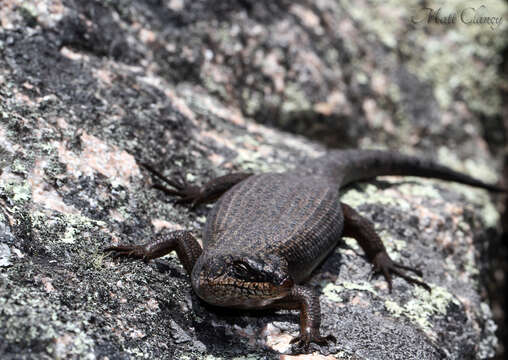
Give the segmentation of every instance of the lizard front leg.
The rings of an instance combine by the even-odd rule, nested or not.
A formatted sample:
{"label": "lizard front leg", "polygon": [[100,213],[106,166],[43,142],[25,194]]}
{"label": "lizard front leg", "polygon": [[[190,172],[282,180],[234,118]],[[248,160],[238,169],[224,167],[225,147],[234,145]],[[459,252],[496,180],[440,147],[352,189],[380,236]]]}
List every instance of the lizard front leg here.
{"label": "lizard front leg", "polygon": [[401,264],[394,261],[390,258],[382,241],[379,236],[375,231],[374,225],[369,220],[362,216],[347,204],[341,203],[344,216],[344,223],[343,236],[355,238],[366,254],[368,259],[374,266],[374,272],[378,272],[382,273],[388,283],[390,293],[392,290],[392,274],[396,274],[411,283],[421,286],[430,292],[431,290],[430,286],[423,282],[409,276],[404,273],[401,269],[411,271],[422,277],[421,271]]}
{"label": "lizard front leg", "polygon": [[321,336],[320,331],[321,316],[320,309],[319,297],[312,289],[302,286],[294,286],[290,294],[274,303],[272,307],[281,309],[300,310],[300,334],[291,340],[291,343],[296,343],[298,347],[303,347],[307,351],[311,342],[321,344],[325,344],[329,341],[335,341],[335,337],[331,335],[325,336]]}
{"label": "lizard front leg", "polygon": [[156,183],[152,186],[162,191],[169,195],[181,197],[175,202],[180,203],[190,203],[192,207],[204,203],[212,202],[219,198],[224,193],[232,187],[252,175],[252,173],[234,173],[215,178],[209,181],[202,186],[201,187],[188,184],[184,179],[173,180],[166,177],[156,170],[150,164],[141,164],[144,167],[161,180],[175,189],[171,189],[161,184]]}
{"label": "lizard front leg", "polygon": [[115,257],[130,257],[142,259],[147,263],[149,260],[164,256],[174,250],[175,250],[180,261],[189,275],[190,276],[195,263],[203,251],[200,245],[190,232],[186,231],[174,231],[167,233],[165,232],[158,234],[154,241],[141,245],[124,245],[112,246],[103,250],[106,252],[113,252]]}

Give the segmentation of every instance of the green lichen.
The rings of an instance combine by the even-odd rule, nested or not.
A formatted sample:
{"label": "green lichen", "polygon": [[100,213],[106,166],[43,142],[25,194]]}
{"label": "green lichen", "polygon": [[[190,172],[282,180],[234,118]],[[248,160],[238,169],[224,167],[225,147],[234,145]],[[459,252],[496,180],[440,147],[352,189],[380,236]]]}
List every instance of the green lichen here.
{"label": "green lichen", "polygon": [[424,185],[421,178],[405,177],[404,180],[412,183],[405,183],[397,186],[397,190],[404,194],[408,195],[412,197],[432,198],[437,199],[442,199],[442,196],[437,189],[426,181]]}
{"label": "green lichen", "polygon": [[[287,164],[272,162],[267,160],[266,156],[255,150],[250,150],[266,145],[258,141],[253,135],[244,135],[233,138],[237,154],[234,163],[244,170],[256,173],[277,172],[287,171],[289,165]],[[273,140],[282,141],[282,137]],[[275,138],[279,136],[278,134],[274,134]]]}
{"label": "green lichen", "polygon": [[110,184],[114,190],[115,189],[118,188],[124,185],[124,181],[122,179],[118,178],[110,178]]}
{"label": "green lichen", "polygon": [[88,232],[100,228],[106,228],[106,223],[102,221],[96,220],[77,214],[56,214],[50,217],[46,214],[40,211],[36,211],[30,214],[30,217],[32,228],[45,232],[54,236],[55,240],[67,244],[73,244],[82,240],[81,237]]}
{"label": "green lichen", "polygon": [[220,360],[224,358],[215,357],[214,355],[206,355],[204,358],[204,360]]}
{"label": "green lichen", "polygon": [[[460,302],[450,293],[445,289],[438,286],[430,285],[432,289],[432,293],[427,292],[426,290],[419,287],[415,287],[413,297],[409,301],[402,305],[391,300],[385,300],[384,303],[386,309],[392,316],[397,317],[403,316],[419,326],[426,331],[430,331],[432,327],[431,318],[434,316],[444,316],[450,303],[454,303],[460,306]],[[323,292],[326,297],[335,302],[344,302],[340,294],[344,290],[368,291],[376,297],[380,297],[371,284],[366,282],[362,283],[357,283],[345,282],[340,285],[328,284],[324,287]]]}
{"label": "green lichen", "polygon": [[104,260],[108,255],[106,252],[102,251],[96,251],[91,258],[91,264],[94,269],[97,270],[103,269],[104,265]]}
{"label": "green lichen", "polygon": [[384,232],[384,231],[379,234],[386,233],[386,235],[380,236],[380,237],[385,245],[387,250],[388,255],[395,261],[400,261],[401,258],[400,251],[407,247],[407,242],[403,240],[395,239],[394,239],[392,235],[387,232]]}
{"label": "green lichen", "polygon": [[378,294],[374,289],[374,288],[370,282],[365,282],[357,283],[347,282],[347,281],[342,283],[343,288],[349,290],[353,290],[364,291],[372,293],[372,294],[377,296]]}
{"label": "green lichen", "polygon": [[339,53],[337,50],[337,49],[331,47],[326,50],[324,57],[327,63],[328,64],[332,64],[330,65],[337,64],[339,61]]}
{"label": "green lichen", "polygon": [[364,85],[368,84],[369,78],[364,72],[359,72],[355,74],[355,78],[358,83]]}
{"label": "green lichen", "polygon": [[[501,99],[497,90],[503,80],[498,77],[498,66],[501,59],[498,55],[508,42],[507,30],[508,22],[504,20],[500,27],[493,30],[487,25],[467,25],[458,20],[455,24],[441,25],[422,21],[408,28],[412,18],[424,16],[421,4],[417,1],[388,0],[390,1],[370,1],[368,7],[357,6],[351,1],[343,1],[342,5],[359,24],[370,34],[374,34],[381,43],[390,48],[398,48],[407,58],[407,68],[422,81],[433,85],[435,97],[442,109],[448,109],[452,104],[458,91],[471,109],[489,116],[495,116],[500,111]],[[455,0],[429,4],[428,6],[436,10],[442,7],[441,14],[449,14],[459,12],[468,7],[477,7],[483,4],[473,1]],[[487,15],[507,18],[508,8],[506,2],[495,0],[484,4],[487,8]],[[386,17],[378,14],[390,12],[390,21],[386,21]],[[424,44],[415,52],[415,44]],[[444,42],[450,46],[443,46]]]}
{"label": "green lichen", "polygon": [[[395,36],[397,32],[397,27],[400,27],[396,21],[386,21],[386,17],[379,16],[379,6],[383,5],[382,3],[374,1],[368,7],[358,6],[353,1],[343,1],[344,8],[348,10],[351,16],[357,21],[367,28],[369,32],[376,34],[381,42],[386,46],[392,48],[396,47],[398,42]],[[402,8],[398,7],[399,10],[404,10],[407,5]]]}
{"label": "green lichen", "polygon": [[26,175],[28,171],[27,170],[25,166],[19,159],[15,159],[12,164],[11,166],[11,170],[15,173],[20,174],[24,174]]}
{"label": "green lichen", "polygon": [[66,225],[66,229],[64,234],[61,239],[61,242],[69,244],[75,243],[79,235],[80,235],[85,231],[96,228],[98,226],[106,227],[106,223],[89,218],[81,215],[69,214],[63,214],[63,220]]}
{"label": "green lichen", "polygon": [[52,153],[56,152],[56,147],[51,143],[43,143],[39,145],[39,147],[40,151],[44,154],[49,155],[54,154]]}
{"label": "green lichen", "polygon": [[339,296],[340,292],[344,289],[342,286],[333,284],[334,283],[327,283],[323,289],[323,295],[335,302],[343,302],[343,298]]}
{"label": "green lichen", "polygon": [[[13,344],[27,344],[34,342],[41,344],[48,344],[45,348],[46,352],[56,359],[78,358],[94,359],[93,352],[94,342],[76,322],[62,321],[61,312],[58,302],[51,301],[51,296],[47,294],[38,294],[36,289],[30,288],[19,288],[17,292],[12,292],[9,299],[0,297],[0,306],[4,312],[0,318],[0,327],[5,330],[2,333],[5,339]],[[87,317],[84,313],[77,311],[74,316]],[[56,341],[68,336],[69,341]],[[82,326],[87,326],[85,319]]]}
{"label": "green lichen", "polygon": [[62,242],[67,244],[71,244],[75,243],[76,237],[77,234],[79,233],[77,229],[71,226],[68,226],[66,231],[61,239]]}
{"label": "green lichen", "polygon": [[263,98],[262,94],[258,92],[254,92],[249,89],[243,89],[242,92],[242,97],[246,111],[247,114],[255,114],[260,110],[261,106],[262,103],[263,105]]}
{"label": "green lichen", "polygon": [[448,257],[446,258],[445,259],[445,268],[451,272],[457,272],[458,270],[457,264],[454,261],[452,257]]}
{"label": "green lichen", "polygon": [[258,355],[248,355],[246,356],[235,357],[231,359],[233,360],[259,360],[263,358]]}
{"label": "green lichen", "polygon": [[186,181],[187,181],[191,183],[195,182],[196,180],[196,176],[189,172],[185,174]]}
{"label": "green lichen", "polygon": [[499,348],[498,347],[498,340],[495,333],[496,333],[497,328],[496,324],[491,317],[485,319],[483,334],[484,334],[484,338],[479,341],[478,345],[477,358],[482,359],[493,358],[496,352],[495,349]]}
{"label": "green lichen", "polygon": [[293,112],[300,112],[300,111],[312,109],[312,106],[308,99],[307,95],[304,91],[301,85],[293,83],[287,83],[285,90],[286,99],[282,105],[283,112],[287,114]]}
{"label": "green lichen", "polygon": [[34,27],[37,22],[37,18],[38,14],[36,6],[30,1],[24,1],[20,7],[19,6],[18,10],[27,24]]}
{"label": "green lichen", "polygon": [[489,193],[484,190],[478,189],[463,185],[457,184],[450,184],[450,186],[453,190],[462,195],[466,198],[467,207],[473,208],[475,213],[481,216],[483,222],[486,227],[496,227],[499,222],[500,218],[499,212],[492,203],[489,197]]}
{"label": "green lichen", "polygon": [[342,239],[347,246],[355,250],[360,250],[360,246],[359,246],[357,241],[356,240],[356,239],[348,237],[342,237]]}
{"label": "green lichen", "polygon": [[30,218],[32,226],[36,228],[39,227],[41,227],[45,225],[47,220],[48,220],[46,215],[43,212],[39,211],[35,211],[30,214]]}
{"label": "green lichen", "polygon": [[[462,256],[463,264],[465,272],[471,276],[471,278],[475,278],[475,276],[479,274],[479,271],[475,256],[475,252],[474,252],[473,248],[469,248],[469,250]],[[454,233],[454,241],[462,243],[468,242],[465,238],[466,236],[463,232],[459,230]]]}
{"label": "green lichen", "polygon": [[32,191],[30,183],[27,181],[23,181],[21,180],[17,181],[10,179],[0,185],[0,192],[4,192],[12,201],[18,205],[20,205],[31,200]]}
{"label": "green lichen", "polygon": [[[444,29],[443,25],[421,23],[417,26],[415,35],[418,39],[417,43],[426,43],[417,56],[407,53],[411,57],[407,65],[420,79],[434,84],[434,94],[442,108],[448,108],[455,97],[455,93],[459,88],[465,101],[471,109],[492,116],[498,112],[501,103],[497,89],[500,80],[498,76],[497,67],[500,60],[497,54],[506,44],[506,20],[495,32],[487,25],[466,25],[459,21],[452,25],[446,25],[446,35],[431,36],[423,30],[434,31],[439,34],[438,29]],[[442,7],[442,14],[458,13],[469,6],[478,7],[478,3],[455,0],[433,6],[437,8]],[[508,12],[506,3],[502,1],[491,1],[486,5],[490,16],[505,16]],[[449,47],[443,46],[443,37],[453,44],[453,52]],[[478,59],[482,60],[480,69]],[[425,37],[424,41],[420,41],[421,37]]]}
{"label": "green lichen", "polygon": [[227,98],[228,96],[228,91],[226,87],[226,83],[220,82],[215,81],[214,77],[205,73],[204,72],[203,80],[203,84],[206,89],[211,93],[213,94],[217,94],[220,98]]}
{"label": "green lichen", "polygon": [[[400,103],[403,97],[402,96],[401,91],[399,87],[396,83],[390,83],[388,87],[388,93],[389,97],[393,102],[397,104]],[[405,133],[407,132],[402,132]]]}
{"label": "green lichen", "polygon": [[[125,351],[133,355],[137,358],[141,358],[146,359],[151,358],[153,357],[149,355],[151,354],[148,354],[142,351],[141,349],[137,348],[126,348]],[[184,359],[186,358],[182,356],[181,358]]]}
{"label": "green lichen", "polygon": [[434,285],[430,285],[432,289],[431,293],[420,287],[414,287],[412,299],[403,305],[400,305],[392,301],[388,300],[385,301],[385,307],[387,311],[395,317],[403,316],[407,318],[412,322],[419,325],[424,331],[430,331],[432,327],[432,324],[430,320],[433,316],[445,316],[450,302],[460,306],[460,302],[450,293],[444,288]]}
{"label": "green lichen", "polygon": [[261,145],[261,143],[255,139],[252,135],[244,134],[245,135],[237,136],[234,140],[236,145],[246,146],[253,147],[257,147]]}
{"label": "green lichen", "polygon": [[404,311],[404,309],[397,303],[390,300],[386,300],[384,304],[385,304],[386,309],[395,317],[399,317]]}
{"label": "green lichen", "polygon": [[377,189],[374,185],[369,184],[365,185],[362,185],[362,190],[361,192],[355,189],[349,190],[342,195],[341,200],[349,205],[353,207],[357,207],[364,204],[375,204],[391,206],[398,208],[404,211],[409,211],[411,207],[409,203],[404,199],[386,195],[386,193]]}
{"label": "green lichen", "polygon": [[338,353],[334,355],[336,357],[340,359],[357,359],[357,357],[353,355],[349,354],[348,354],[344,351],[339,351]]}
{"label": "green lichen", "polygon": [[333,301],[338,302],[342,302],[343,300],[339,293],[345,290],[352,290],[369,292],[378,297],[378,293],[375,290],[373,286],[368,282],[354,283],[346,281],[341,283],[341,285],[337,285],[330,283],[326,284],[323,290],[323,294],[328,298]]}
{"label": "green lichen", "polygon": [[260,154],[254,151],[246,150],[239,148],[238,149],[237,157],[235,158],[235,162],[242,170],[250,172],[259,173],[274,172],[278,172],[286,170],[288,168],[285,166],[280,164],[267,162],[265,158]]}
{"label": "green lichen", "polygon": [[[128,208],[124,206],[119,206],[121,207],[116,208],[116,210],[120,215],[123,219],[127,220],[128,219],[131,217],[131,214]],[[122,200],[123,200],[125,196],[122,192],[121,196]]]}
{"label": "green lichen", "polygon": [[496,227],[500,220],[500,215],[498,211],[494,205],[489,201],[483,202],[484,206],[481,208],[480,212],[480,216],[481,216],[486,227]]}
{"label": "green lichen", "polygon": [[394,249],[399,252],[405,248],[407,247],[407,242],[403,240],[394,239],[393,241]]}

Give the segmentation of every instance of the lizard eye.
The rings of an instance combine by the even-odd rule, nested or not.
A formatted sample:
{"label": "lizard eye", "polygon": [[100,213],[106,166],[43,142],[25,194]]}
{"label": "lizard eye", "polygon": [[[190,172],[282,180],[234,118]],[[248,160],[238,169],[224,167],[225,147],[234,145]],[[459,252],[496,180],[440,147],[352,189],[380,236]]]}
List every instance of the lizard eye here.
{"label": "lizard eye", "polygon": [[243,262],[239,261],[238,261],[234,263],[235,267],[235,270],[237,274],[244,278],[248,278],[248,277],[252,276],[253,270],[248,265]]}

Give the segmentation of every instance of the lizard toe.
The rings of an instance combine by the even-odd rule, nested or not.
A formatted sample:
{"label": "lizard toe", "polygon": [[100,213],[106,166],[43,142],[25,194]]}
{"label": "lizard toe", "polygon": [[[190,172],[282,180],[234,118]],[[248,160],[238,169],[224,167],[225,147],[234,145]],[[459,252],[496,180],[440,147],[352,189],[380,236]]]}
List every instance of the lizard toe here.
{"label": "lizard toe", "polygon": [[290,343],[294,345],[298,352],[303,351],[307,352],[309,351],[310,343],[310,337],[306,336],[299,335],[291,340]]}
{"label": "lizard toe", "polygon": [[307,332],[303,335],[301,334],[291,340],[290,343],[294,345],[299,351],[303,350],[308,353],[310,346],[310,344],[313,343],[320,345],[326,345],[331,342],[336,342],[336,338],[332,335],[322,336],[320,335],[319,331],[310,331],[312,332]]}
{"label": "lizard toe", "polygon": [[389,292],[392,292],[392,273],[402,278],[408,282],[422,287],[428,291],[431,292],[430,286],[424,282],[414,278],[404,273],[401,269],[414,272],[416,275],[420,276],[423,274],[419,270],[409,267],[403,265],[393,261],[385,251],[379,253],[373,258],[374,269],[380,271],[385,278],[388,284]]}

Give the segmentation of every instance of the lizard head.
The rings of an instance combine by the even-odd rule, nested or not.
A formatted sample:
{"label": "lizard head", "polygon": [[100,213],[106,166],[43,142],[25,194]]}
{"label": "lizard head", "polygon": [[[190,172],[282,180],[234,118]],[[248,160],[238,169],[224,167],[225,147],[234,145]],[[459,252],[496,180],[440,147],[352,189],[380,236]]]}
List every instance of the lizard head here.
{"label": "lizard head", "polygon": [[192,276],[194,291],[204,300],[209,303],[220,306],[248,308],[257,308],[266,306],[275,301],[288,295],[294,285],[293,281],[289,275],[287,261],[277,256],[271,255],[257,256],[253,254],[227,254],[207,257],[198,262],[194,268]]}

